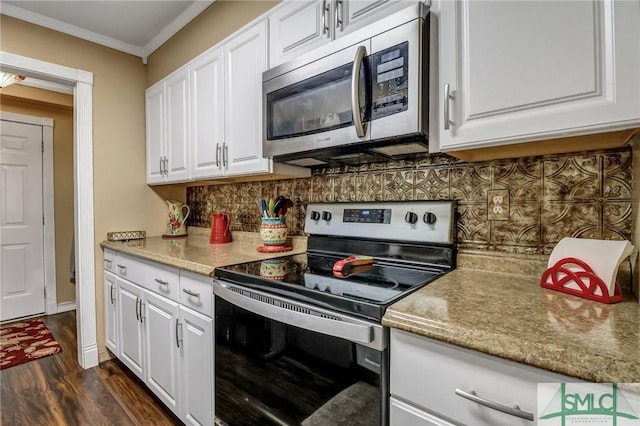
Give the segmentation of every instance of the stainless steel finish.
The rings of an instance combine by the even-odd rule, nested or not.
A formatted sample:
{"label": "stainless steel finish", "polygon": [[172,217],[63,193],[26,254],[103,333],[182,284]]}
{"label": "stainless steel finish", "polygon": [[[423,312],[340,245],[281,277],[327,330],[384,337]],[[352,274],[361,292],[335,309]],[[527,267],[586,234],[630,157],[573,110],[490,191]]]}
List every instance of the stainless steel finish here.
{"label": "stainless steel finish", "polygon": [[136,318],[139,322],[140,321],[139,306],[140,300],[137,296],[136,299]]}
{"label": "stainless steel finish", "polygon": [[112,262],[112,260],[106,259],[104,259],[105,265],[106,263],[107,268],[111,268]]}
{"label": "stainless steel finish", "polygon": [[160,172],[161,176],[164,175],[164,163],[162,155],[160,158]]}
{"label": "stainless steel finish", "polygon": [[365,56],[367,56],[367,48],[360,45],[356,51],[356,55],[353,59],[353,68],[351,74],[351,111],[353,114],[353,122],[356,127],[356,133],[359,138],[363,137],[367,132],[362,121],[362,117],[360,115],[360,68]]}
{"label": "stainless steel finish", "polygon": [[220,168],[220,164],[221,164],[220,160],[221,152],[220,144],[218,143],[216,143],[216,168],[217,166],[219,170]]}
{"label": "stainless steel finish", "polygon": [[179,324],[179,320],[180,319],[176,318],[175,332],[176,336],[176,344],[179,349],[180,347],[180,341],[178,331]]}
{"label": "stainless steel finish", "polygon": [[341,31],[342,33],[343,29],[343,20],[341,16],[343,15],[343,1],[341,0],[336,0],[334,7],[334,11],[335,15],[334,14],[335,22],[335,27]]}
{"label": "stainless steel finish", "polygon": [[381,351],[388,345],[383,336],[383,330],[381,325],[364,321],[321,308],[294,301],[288,299],[218,280],[214,280],[214,294],[232,304],[264,317],[308,330],[336,337],[343,338]]}
{"label": "stainless steel finish", "polygon": [[506,406],[478,396],[474,390],[470,390],[468,393],[457,388],[455,390],[455,394],[473,402],[504,413],[531,421],[535,420],[533,414],[522,410],[517,404],[512,407]]}
{"label": "stainless steel finish", "polygon": [[[308,204],[305,220],[304,232],[308,234],[363,238],[373,238],[384,240],[398,240],[418,242],[427,241],[438,244],[452,244],[454,240],[455,229],[454,222],[454,212],[456,203],[451,201],[395,201],[391,202],[364,202]],[[347,222],[342,221],[346,209],[379,209],[377,208],[391,209],[390,223],[386,224]],[[432,213],[437,217],[437,221],[431,225],[419,220],[414,223],[408,223],[405,219],[408,213],[414,213],[416,219],[427,213]],[[312,213],[322,211],[330,214],[331,220],[314,220]]]}
{"label": "stainless steel finish", "polygon": [[360,80],[360,72],[363,60],[367,53],[365,46],[359,46],[356,51],[353,63],[351,89],[353,122],[355,126],[357,136],[361,138],[365,136],[366,132],[366,129],[361,117],[360,110],[359,84]]}
{"label": "stainless steel finish", "polygon": [[164,157],[165,167],[164,165],[165,174],[167,175],[169,174],[168,167],[168,157],[166,156]]}
{"label": "stainless steel finish", "polygon": [[110,288],[110,295],[111,303],[114,304],[115,304],[114,292],[115,286],[112,284]]}
{"label": "stainless steel finish", "polygon": [[329,27],[326,24],[326,16],[329,11],[327,0],[323,0],[322,9],[322,35],[327,35],[327,37],[330,37],[329,31]]}
{"label": "stainless steel finish", "polygon": [[[294,60],[263,72],[263,156],[268,157],[295,154],[297,158],[314,157],[307,152],[314,150],[319,150],[372,141],[385,140],[391,145],[396,143],[399,137],[410,137],[424,138],[428,131],[428,100],[426,99],[428,86],[422,77],[427,72],[428,47],[424,36],[429,29],[424,25],[428,10],[421,1],[415,4],[359,30],[353,32]],[[268,94],[352,62],[357,50],[361,46],[365,47],[368,54],[379,52],[408,40],[408,87],[407,110],[393,115],[379,118],[367,124],[363,132],[356,124],[311,134],[273,140],[268,140],[267,99]],[[346,96],[339,101],[349,102]]]}
{"label": "stainless steel finish", "polygon": [[141,299],[140,302],[140,322],[143,323],[144,323],[144,314],[143,316],[144,309],[144,304]]}
{"label": "stainless steel finish", "polygon": [[451,84],[447,83],[444,88],[444,129],[449,131],[450,127],[450,98],[451,100],[450,91],[450,85]]}
{"label": "stainless steel finish", "polygon": [[225,141],[224,143],[223,141],[222,152],[222,157],[223,167],[226,168],[227,168],[229,164],[228,159],[228,146]]}
{"label": "stainless steel finish", "polygon": [[155,281],[160,284],[163,285],[168,286],[169,282],[167,281],[162,280],[157,278],[155,278]]}
{"label": "stainless steel finish", "polygon": [[126,275],[127,267],[123,265],[119,264],[117,264],[117,266],[121,272],[122,275]]}
{"label": "stainless steel finish", "polygon": [[191,296],[199,298],[200,297],[200,293],[191,291],[192,290],[184,289],[183,288],[183,292]]}

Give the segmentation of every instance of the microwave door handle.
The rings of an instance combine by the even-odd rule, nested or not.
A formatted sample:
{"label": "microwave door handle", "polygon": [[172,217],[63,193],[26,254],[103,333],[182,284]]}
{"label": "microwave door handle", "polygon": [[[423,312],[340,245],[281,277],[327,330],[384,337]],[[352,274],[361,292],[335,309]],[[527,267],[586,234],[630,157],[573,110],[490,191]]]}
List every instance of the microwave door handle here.
{"label": "microwave door handle", "polygon": [[353,119],[356,130],[357,136],[363,138],[366,134],[365,122],[363,123],[360,111],[360,105],[359,86],[361,66],[366,55],[366,47],[362,46],[359,46],[356,52],[353,64],[352,75],[352,83],[351,87],[352,93],[352,109]]}

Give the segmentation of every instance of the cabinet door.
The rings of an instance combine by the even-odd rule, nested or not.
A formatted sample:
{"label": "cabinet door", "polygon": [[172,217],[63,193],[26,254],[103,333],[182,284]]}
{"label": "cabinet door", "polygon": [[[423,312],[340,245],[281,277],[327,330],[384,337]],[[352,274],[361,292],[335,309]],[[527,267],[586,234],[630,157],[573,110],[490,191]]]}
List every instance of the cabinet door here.
{"label": "cabinet door", "polygon": [[181,338],[180,355],[180,375],[182,383],[182,389],[181,393],[182,401],[181,419],[188,425],[213,425],[214,401],[214,376],[213,337],[213,319],[181,306],[180,311]]}
{"label": "cabinet door", "polygon": [[393,397],[390,397],[390,425],[419,426],[454,426],[452,423],[428,413]]}
{"label": "cabinet door", "polygon": [[178,415],[179,388],[178,363],[178,343],[177,339],[178,317],[178,304],[168,299],[145,290],[142,311],[142,321],[144,325],[146,353],[145,363],[146,367],[145,382],[151,391],[169,408]]}
{"label": "cabinet door", "polygon": [[267,48],[266,37],[266,21],[262,21],[237,35],[224,45],[226,73],[225,98],[225,171],[227,175],[249,174],[270,171],[272,161],[262,158],[262,142],[263,136],[262,113],[262,72],[267,68],[266,57]]}
{"label": "cabinet door", "polygon": [[192,150],[191,173],[192,178],[207,178],[222,175],[222,147],[224,140],[224,78],[223,55],[221,47],[203,54],[190,65],[191,127],[191,146]]}
{"label": "cabinet door", "polygon": [[164,116],[164,81],[153,86],[146,91],[145,96],[146,130],[146,158],[147,184],[153,184],[162,183],[164,180],[164,162],[163,164],[164,152],[165,123]]}
{"label": "cabinet door", "polygon": [[338,17],[334,22],[336,38],[360,28],[410,5],[415,3],[415,1],[397,0],[336,0],[335,6],[337,9],[334,13],[334,17]]}
{"label": "cabinet door", "polygon": [[117,296],[117,277],[113,274],[107,271],[104,271],[104,310],[105,332],[105,345],[111,352],[117,355],[118,353],[118,337]]}
{"label": "cabinet door", "polygon": [[330,21],[330,5],[333,0],[317,0],[313,1],[292,1],[285,3],[269,16],[269,62],[271,68],[286,62],[329,42],[332,36]]}
{"label": "cabinet door", "polygon": [[184,67],[171,74],[166,80],[166,108],[167,112],[166,117],[166,154],[167,160],[166,164],[167,182],[176,182],[185,181],[190,178],[188,169],[189,161],[189,100],[188,67]]}
{"label": "cabinet door", "polygon": [[[640,2],[623,1],[555,1],[551,2],[466,0],[437,2],[433,11],[439,24],[439,118],[438,122],[440,147],[444,150],[487,146],[636,127],[640,121]],[[450,121],[449,130],[444,127]]]}
{"label": "cabinet door", "polygon": [[140,310],[139,310],[142,299],[142,288],[118,278],[117,294],[118,314],[118,333],[120,337],[118,354],[118,358],[135,374],[144,381],[144,350],[143,329],[142,324],[139,319]]}

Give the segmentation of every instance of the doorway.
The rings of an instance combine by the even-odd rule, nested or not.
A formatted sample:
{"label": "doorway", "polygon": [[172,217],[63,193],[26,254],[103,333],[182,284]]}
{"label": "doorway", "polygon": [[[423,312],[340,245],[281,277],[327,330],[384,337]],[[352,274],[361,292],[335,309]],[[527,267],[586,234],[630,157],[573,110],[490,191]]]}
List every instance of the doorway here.
{"label": "doorway", "polygon": [[84,369],[98,365],[95,294],[95,250],[93,188],[93,118],[92,114],[93,80],[92,73],[6,52],[0,51],[0,66],[3,70],[47,81],[64,84],[74,88],[74,214],[75,246],[76,285],[78,356],[78,362]]}
{"label": "doorway", "polygon": [[6,120],[3,113],[0,128],[0,213],[0,261],[2,290],[0,300],[0,321],[6,321],[45,313],[46,303],[44,252],[44,200],[43,157],[44,152],[43,125]]}

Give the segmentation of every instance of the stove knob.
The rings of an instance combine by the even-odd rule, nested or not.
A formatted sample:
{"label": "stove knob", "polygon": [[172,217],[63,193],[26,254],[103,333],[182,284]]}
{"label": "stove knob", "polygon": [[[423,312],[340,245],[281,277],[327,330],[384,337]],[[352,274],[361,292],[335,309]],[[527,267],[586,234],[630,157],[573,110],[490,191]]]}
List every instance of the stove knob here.
{"label": "stove knob", "polygon": [[328,221],[331,220],[332,214],[331,216],[331,212],[327,211],[323,211],[322,214],[322,220]]}
{"label": "stove knob", "polygon": [[435,214],[430,212],[424,213],[423,220],[426,224],[431,225],[435,224],[437,218]]}
{"label": "stove knob", "polygon": [[316,221],[320,219],[320,213],[316,211],[311,211],[310,216],[311,220],[312,220]]}
{"label": "stove knob", "polygon": [[416,213],[412,212],[407,212],[405,216],[405,221],[410,224],[414,224],[418,221],[418,217]]}

